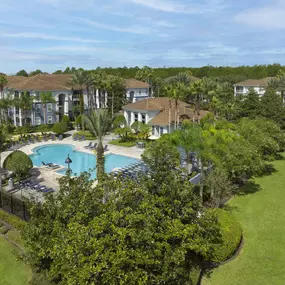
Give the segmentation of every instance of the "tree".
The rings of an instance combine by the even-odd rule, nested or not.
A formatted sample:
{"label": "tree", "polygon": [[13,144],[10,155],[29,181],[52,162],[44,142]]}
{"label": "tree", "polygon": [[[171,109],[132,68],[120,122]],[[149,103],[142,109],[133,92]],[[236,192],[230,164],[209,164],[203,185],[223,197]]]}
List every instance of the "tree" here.
{"label": "tree", "polygon": [[17,76],[21,76],[28,77],[29,76],[27,72],[25,70],[21,70],[17,72],[16,75]]}
{"label": "tree", "polygon": [[41,70],[38,69],[29,73],[29,76],[32,76],[40,74],[46,74],[46,73],[41,71]]}
{"label": "tree", "polygon": [[23,111],[22,113],[24,124],[25,126],[27,123],[27,112],[31,110],[33,105],[34,98],[31,95],[30,97],[30,93],[26,91],[21,94],[17,103],[16,103],[19,108]]}
{"label": "tree", "polygon": [[4,161],[3,164],[3,168],[7,170],[11,171],[20,179],[27,177],[27,176],[29,172],[33,167],[33,165],[32,161],[28,155],[21,151],[17,150],[8,155]]}
{"label": "tree", "polygon": [[[40,270],[48,271],[50,279],[56,280],[58,284],[128,284],[132,285],[161,284],[192,284],[191,273],[202,265],[204,260],[211,260],[213,246],[218,244],[219,228],[215,215],[204,212],[199,200],[193,191],[192,185],[186,180],[181,179],[180,172],[175,169],[172,155],[161,149],[162,145],[158,143],[156,151],[151,153],[157,157],[150,158],[151,177],[142,177],[139,181],[125,180],[120,177],[116,178],[108,177],[101,183],[94,187],[86,174],[73,178],[64,177],[60,181],[60,188],[58,196],[48,195],[43,203],[32,203],[29,211],[31,218],[24,231],[25,247],[29,261]],[[105,203],[102,203],[105,193],[108,193]]]}
{"label": "tree", "polygon": [[261,98],[260,107],[260,115],[268,119],[272,120],[281,125],[284,126],[285,118],[285,107],[284,109],[282,98],[278,95],[276,93],[274,89],[270,88],[268,88],[265,93],[263,97]]}
{"label": "tree", "polygon": [[104,168],[104,157],[103,140],[105,135],[111,130],[113,122],[115,118],[110,116],[110,115],[106,109],[101,109],[97,111],[93,111],[90,115],[84,115],[83,117],[83,121],[87,126],[87,127],[92,134],[98,139],[98,145],[96,150],[97,152],[97,159],[96,166],[97,174],[97,178],[99,182],[104,178],[105,169]]}
{"label": "tree", "polygon": [[240,106],[241,104],[240,116],[243,117],[247,117],[254,118],[259,115],[260,109],[260,100],[259,96],[255,90],[254,89],[250,89],[245,98],[241,103]]}
{"label": "tree", "polygon": [[126,126],[124,127],[119,127],[115,129],[115,134],[119,136],[120,136],[122,142],[128,142],[126,141],[130,140],[131,134],[132,136],[132,131],[130,127]]}
{"label": "tree", "polygon": [[80,114],[83,115],[84,113],[84,101],[83,92],[86,87],[89,80],[89,77],[88,72],[80,69],[75,71],[74,72],[69,82],[69,85],[73,86],[74,89],[79,89],[79,93],[80,109]]}
{"label": "tree", "polygon": [[14,106],[16,102],[8,92],[4,98],[0,99],[1,118],[0,118],[2,122],[3,118],[7,123],[8,121],[8,111],[10,107]]}
{"label": "tree", "polygon": [[0,92],[1,94],[0,99],[3,99],[4,97],[4,88],[7,84],[8,83],[7,79],[5,75],[0,75]]}
{"label": "tree", "polygon": [[41,92],[38,97],[37,100],[40,100],[44,109],[44,124],[46,124],[46,107],[47,103],[55,103],[56,101],[51,92]]}
{"label": "tree", "polygon": [[67,130],[67,124],[64,122],[59,122],[55,124],[54,125],[52,129],[52,133],[53,132],[59,135],[60,134],[64,134]]}
{"label": "tree", "polygon": [[[204,93],[204,89],[203,82],[202,80],[200,80],[193,82],[190,86],[190,92],[191,96],[194,101],[195,107],[193,121],[194,123],[197,119],[199,122],[200,118],[200,107],[202,98]],[[196,115],[197,113],[197,117]]]}
{"label": "tree", "polygon": [[1,125],[0,128],[0,191],[2,191],[2,169],[1,164],[2,166],[1,160],[1,156],[2,152],[4,149],[4,144],[7,138],[7,132],[5,126]]}

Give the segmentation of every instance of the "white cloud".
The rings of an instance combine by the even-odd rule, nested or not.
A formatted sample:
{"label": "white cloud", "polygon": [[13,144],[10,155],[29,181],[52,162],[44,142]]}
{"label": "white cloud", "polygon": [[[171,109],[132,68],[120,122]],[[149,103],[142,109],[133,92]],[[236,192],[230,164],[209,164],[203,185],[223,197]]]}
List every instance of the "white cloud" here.
{"label": "white cloud", "polygon": [[284,19],[285,9],[285,2],[278,0],[280,1],[276,1],[270,5],[253,9],[241,11],[240,13],[236,15],[234,19],[238,22],[249,26],[256,27],[260,27],[270,29],[285,29],[285,23]]}
{"label": "white cloud", "polygon": [[225,8],[224,1],[222,0],[206,0],[204,4],[190,3],[185,4],[185,3],[178,2],[178,0],[130,0],[123,0],[139,5],[144,6],[148,8],[165,12],[177,13],[194,14],[199,14],[209,12],[214,12],[222,9]]}
{"label": "white cloud", "polygon": [[65,41],[69,41],[87,43],[101,43],[106,42],[101,40],[85,39],[77,37],[71,37],[57,36],[49,35],[42,33],[32,33],[28,32],[26,33],[22,32],[24,33],[1,33],[0,36],[5,37],[20,38],[35,39],[50,40]]}
{"label": "white cloud", "polygon": [[104,24],[92,20],[80,19],[87,24],[103,29],[119,32],[129,33],[136,34],[148,34],[152,32],[153,31],[149,28],[137,25],[132,26],[128,27],[122,27]]}

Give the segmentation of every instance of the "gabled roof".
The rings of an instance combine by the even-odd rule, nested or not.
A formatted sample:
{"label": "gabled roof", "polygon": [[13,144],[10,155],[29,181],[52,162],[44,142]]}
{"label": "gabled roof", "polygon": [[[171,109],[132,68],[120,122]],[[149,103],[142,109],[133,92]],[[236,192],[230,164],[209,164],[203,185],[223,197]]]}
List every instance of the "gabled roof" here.
{"label": "gabled roof", "polygon": [[268,85],[269,81],[275,78],[276,77],[265,77],[267,78],[259,79],[250,79],[234,84],[234,86],[258,86],[256,87],[264,86],[266,87]]}
{"label": "gabled roof", "polygon": [[[72,77],[72,74],[38,74],[30,77],[16,76],[7,76],[8,82],[8,87],[17,90],[29,90],[48,91],[52,91],[69,90],[73,89],[69,82]],[[135,79],[125,79],[126,88],[149,88],[150,86],[149,84]]]}
{"label": "gabled roof", "polygon": [[71,90],[72,86],[68,85],[69,79],[73,76],[70,74],[37,74],[37,75],[29,77],[26,78],[26,80],[13,84],[12,88],[18,90],[35,90],[43,91],[64,90]]}
{"label": "gabled roof", "polygon": [[[139,101],[134,103],[128,104],[123,107],[124,110],[152,111],[156,111],[159,113],[148,123],[152,125],[167,126],[169,123],[169,118],[172,124],[175,120],[175,100],[164,97],[159,98],[150,98]],[[192,107],[188,104],[182,101],[178,101],[179,116],[188,118],[192,120],[194,116],[194,111]],[[200,118],[204,117],[208,112],[200,109]]]}
{"label": "gabled roof", "polygon": [[23,81],[27,79],[27,77],[21,76],[6,76],[6,78],[8,82],[6,86],[4,87],[10,88],[14,88],[11,86],[15,86],[14,85]]}
{"label": "gabled roof", "polygon": [[149,88],[150,86],[151,85],[145,82],[134,79],[124,79],[126,87],[127,88],[133,89],[140,88]]}

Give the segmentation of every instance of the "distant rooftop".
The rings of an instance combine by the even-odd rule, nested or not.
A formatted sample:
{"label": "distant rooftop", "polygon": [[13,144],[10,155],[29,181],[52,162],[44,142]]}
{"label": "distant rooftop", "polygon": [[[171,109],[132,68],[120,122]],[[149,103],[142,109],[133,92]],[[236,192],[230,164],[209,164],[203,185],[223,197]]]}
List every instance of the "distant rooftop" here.
{"label": "distant rooftop", "polygon": [[234,86],[258,86],[258,87],[262,86],[266,87],[268,85],[269,81],[275,78],[276,77],[265,77],[267,78],[259,79],[249,79],[235,84]]}

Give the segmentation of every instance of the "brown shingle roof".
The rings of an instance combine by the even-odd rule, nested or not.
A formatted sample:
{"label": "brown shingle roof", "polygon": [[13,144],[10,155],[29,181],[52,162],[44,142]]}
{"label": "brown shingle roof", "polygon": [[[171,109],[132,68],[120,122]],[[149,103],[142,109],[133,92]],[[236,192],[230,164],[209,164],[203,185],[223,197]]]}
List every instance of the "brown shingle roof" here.
{"label": "brown shingle roof", "polygon": [[26,80],[13,84],[12,88],[18,90],[37,90],[44,91],[63,90],[71,90],[72,88],[69,84],[68,86],[69,79],[73,76],[70,74],[37,74],[37,75],[26,78]]}
{"label": "brown shingle roof", "polygon": [[234,86],[256,86],[261,87],[259,86],[264,86],[266,87],[268,85],[269,81],[275,78],[276,77],[265,77],[267,78],[259,79],[249,79],[235,84]]}
{"label": "brown shingle roof", "polygon": [[6,86],[4,87],[10,88],[14,88],[11,86],[15,86],[14,85],[23,81],[27,79],[27,77],[21,76],[6,76],[6,78],[8,82]]}
{"label": "brown shingle roof", "polygon": [[[71,90],[73,86],[69,85],[69,81],[73,74],[39,74],[30,77],[14,76],[10,76],[11,78],[8,84],[10,88],[17,90],[31,90],[48,91]],[[125,83],[127,88],[149,88],[150,86],[149,84],[135,79],[125,79]]]}
{"label": "brown shingle roof", "polygon": [[[166,97],[161,97],[159,98],[151,98],[140,101],[126,105],[122,108],[125,110],[131,109],[133,110],[152,111],[156,111],[160,112],[148,123],[154,125],[167,126],[169,123],[169,109],[170,110],[171,119],[170,117],[171,122],[175,122],[175,100],[170,100]],[[179,112],[180,118],[185,116],[192,120],[194,115],[194,111],[189,104],[181,101],[178,101]],[[200,118],[204,117],[208,112],[201,109],[200,114]]]}
{"label": "brown shingle roof", "polygon": [[134,79],[123,79],[125,80],[125,84],[127,88],[135,88],[133,89],[140,88],[148,88],[151,86],[148,83]]}

